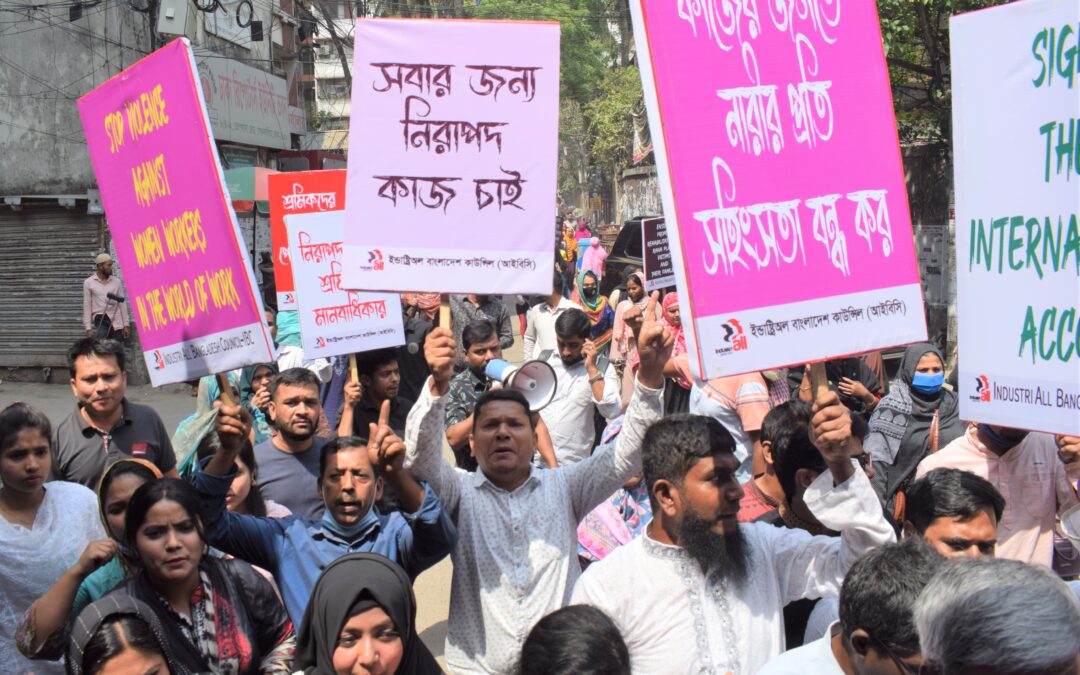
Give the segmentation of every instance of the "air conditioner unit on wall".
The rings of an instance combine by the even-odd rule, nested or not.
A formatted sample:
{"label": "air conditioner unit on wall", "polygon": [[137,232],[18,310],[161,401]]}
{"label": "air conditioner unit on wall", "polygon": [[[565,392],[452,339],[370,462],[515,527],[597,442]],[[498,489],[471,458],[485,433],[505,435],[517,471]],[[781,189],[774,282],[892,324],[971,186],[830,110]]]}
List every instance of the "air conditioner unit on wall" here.
{"label": "air conditioner unit on wall", "polygon": [[196,11],[189,0],[160,0],[157,29],[160,34],[177,35],[194,37],[196,30]]}

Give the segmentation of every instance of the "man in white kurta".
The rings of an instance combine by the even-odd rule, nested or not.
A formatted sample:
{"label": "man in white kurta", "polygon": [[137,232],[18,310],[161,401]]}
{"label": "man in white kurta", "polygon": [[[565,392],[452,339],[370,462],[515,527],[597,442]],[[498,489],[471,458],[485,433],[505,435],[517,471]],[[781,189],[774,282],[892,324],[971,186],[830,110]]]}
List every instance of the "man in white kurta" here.
{"label": "man in white kurta", "polygon": [[682,547],[661,543],[651,534],[655,521],[647,532],[588,569],[574,588],[572,603],[588,603],[605,611],[618,625],[629,647],[634,673],[713,673],[752,674],[785,649],[782,606],[794,600],[837,594],[845,573],[861,554],[896,539],[866,476],[851,459],[854,471],[836,486],[832,472],[823,472],[806,490],[804,499],[813,514],[826,528],[841,532],[841,537],[813,536],[803,530],[781,529],[762,523],[738,524],[749,552],[747,580],[737,587],[712,575],[707,580],[700,566]]}

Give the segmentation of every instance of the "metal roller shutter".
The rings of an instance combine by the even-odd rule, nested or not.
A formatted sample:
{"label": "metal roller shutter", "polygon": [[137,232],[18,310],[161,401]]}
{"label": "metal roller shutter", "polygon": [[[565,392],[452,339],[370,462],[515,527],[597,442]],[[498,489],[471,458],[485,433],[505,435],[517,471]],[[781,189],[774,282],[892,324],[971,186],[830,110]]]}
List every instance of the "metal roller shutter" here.
{"label": "metal roller shutter", "polygon": [[74,341],[85,334],[81,322],[83,280],[94,272],[93,258],[101,249],[98,232],[99,217],[85,214],[85,206],[80,210],[55,207],[46,208],[28,207],[20,211],[0,210],[0,367],[41,367],[66,368],[66,352]]}

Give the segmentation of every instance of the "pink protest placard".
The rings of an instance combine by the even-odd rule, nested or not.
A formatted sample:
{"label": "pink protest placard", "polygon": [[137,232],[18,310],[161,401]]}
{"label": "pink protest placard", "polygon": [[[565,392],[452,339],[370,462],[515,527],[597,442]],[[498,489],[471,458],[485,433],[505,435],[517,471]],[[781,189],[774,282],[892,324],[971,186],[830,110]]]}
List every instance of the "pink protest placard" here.
{"label": "pink protest placard", "polygon": [[357,20],[349,143],[343,284],[351,289],[494,293],[550,293],[553,262],[559,95],[559,26],[553,23],[366,19]]}
{"label": "pink protest placard", "polygon": [[90,154],[145,357],[154,386],[191,379],[273,359],[273,343],[265,324],[262,305],[234,213],[223,187],[223,175],[212,137],[190,45],[186,39],[178,39],[144,58],[78,100],[78,105]]}
{"label": "pink protest placard", "polygon": [[670,3],[633,0],[631,4],[646,101],[656,150],[663,202],[694,370],[707,378],[829,358],[925,339],[922,297],[888,78],[874,2],[826,0],[721,3],[716,0],[680,0]]}

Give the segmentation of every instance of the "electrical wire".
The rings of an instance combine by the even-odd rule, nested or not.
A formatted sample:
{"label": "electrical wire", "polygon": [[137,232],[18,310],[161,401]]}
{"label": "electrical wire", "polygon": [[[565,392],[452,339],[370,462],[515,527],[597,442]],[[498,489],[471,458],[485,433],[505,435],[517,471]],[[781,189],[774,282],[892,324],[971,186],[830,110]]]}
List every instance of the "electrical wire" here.
{"label": "electrical wire", "polygon": [[[0,33],[0,38],[7,37],[14,37],[37,31],[55,25],[50,19],[55,18],[68,24],[72,23],[66,15],[62,16],[55,15],[50,13],[44,16],[38,15],[28,16],[23,20],[8,22],[11,26],[20,25],[30,22],[41,22],[46,25],[37,26],[18,31],[14,31],[10,28]],[[104,0],[102,3],[94,7],[89,11],[83,13],[79,20],[85,19],[102,14],[108,7],[107,2],[120,2],[124,0]]]}
{"label": "electrical wire", "polygon": [[85,139],[74,138],[42,130],[16,124],[6,120],[0,119],[0,125],[8,126],[14,128],[51,137],[70,143],[82,145],[86,144]]}

